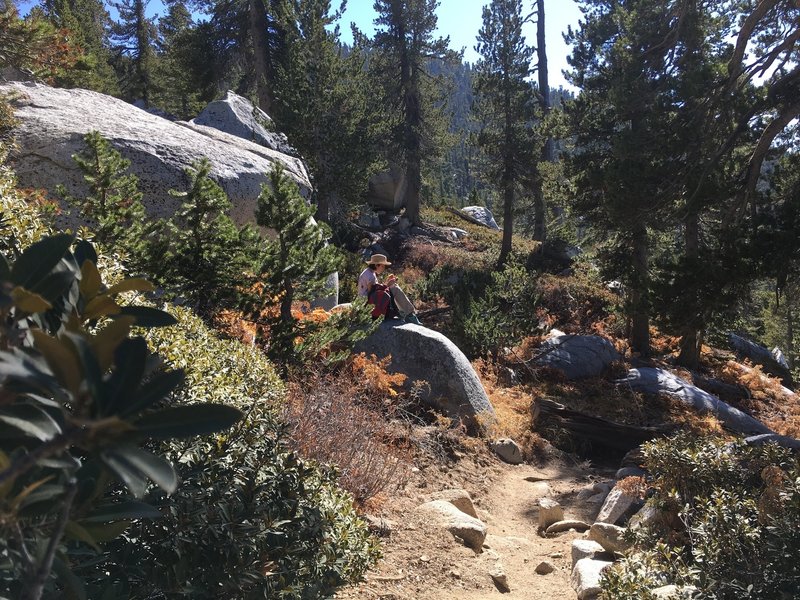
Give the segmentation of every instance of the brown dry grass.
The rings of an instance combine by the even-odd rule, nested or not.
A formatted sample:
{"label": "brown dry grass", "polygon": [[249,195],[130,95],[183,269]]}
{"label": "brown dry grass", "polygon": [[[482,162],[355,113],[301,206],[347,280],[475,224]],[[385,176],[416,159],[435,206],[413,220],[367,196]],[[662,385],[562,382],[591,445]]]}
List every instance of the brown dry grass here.
{"label": "brown dry grass", "polygon": [[351,493],[361,507],[369,503],[374,507],[380,498],[402,486],[408,479],[412,461],[412,448],[407,424],[397,418],[397,388],[403,383],[405,376],[388,374],[385,370],[386,362],[356,354],[347,365],[336,374],[307,373],[302,380],[290,383],[286,419],[290,429],[291,444],[303,457],[337,467],[340,475],[339,484]]}

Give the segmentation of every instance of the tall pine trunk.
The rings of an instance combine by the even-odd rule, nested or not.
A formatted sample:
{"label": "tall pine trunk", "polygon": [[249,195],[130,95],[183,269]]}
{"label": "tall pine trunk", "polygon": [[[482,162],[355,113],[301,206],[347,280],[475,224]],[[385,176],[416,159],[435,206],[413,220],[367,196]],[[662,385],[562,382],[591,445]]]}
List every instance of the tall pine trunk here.
{"label": "tall pine trunk", "polygon": [[[545,39],[545,15],[544,0],[537,0],[536,4],[537,10],[537,57],[538,79],[540,96],[539,101],[542,112],[542,119],[546,120],[551,110],[551,103]],[[544,196],[543,182],[540,171],[537,166],[535,175],[534,206],[534,227],[533,236],[535,240],[542,241],[546,240],[546,204]],[[542,149],[541,162],[554,162],[554,141],[548,136]]]}
{"label": "tall pine trunk", "polygon": [[260,108],[267,114],[271,114],[272,93],[270,87],[270,82],[271,75],[269,67],[269,42],[267,28],[267,14],[264,0],[249,0],[249,26],[253,57],[253,66],[257,100]]}
{"label": "tall pine trunk", "polygon": [[513,164],[514,156],[513,121],[511,111],[511,98],[510,83],[506,81],[506,88],[504,94],[505,127],[504,134],[504,167],[502,179],[502,185],[504,202],[503,209],[503,231],[501,247],[497,268],[501,270],[512,250],[514,194],[515,181]]}
{"label": "tall pine trunk", "polygon": [[649,240],[645,225],[641,225],[633,232],[632,263],[634,274],[634,280],[630,294],[631,308],[631,319],[630,342],[633,351],[638,353],[643,357],[650,357],[650,342],[649,325],[650,319],[649,296],[649,276],[648,272],[649,262]]}
{"label": "tall pine trunk", "polygon": [[[682,335],[680,343],[680,351],[677,363],[689,369],[697,369],[699,365],[702,342],[702,330],[698,325],[700,315],[687,315],[688,322],[682,327]],[[684,250],[687,262],[693,269],[693,276],[699,276],[696,268],[699,255],[700,236],[699,231],[699,218],[697,213],[693,212],[686,217],[684,224]],[[695,308],[700,311],[700,306]]]}

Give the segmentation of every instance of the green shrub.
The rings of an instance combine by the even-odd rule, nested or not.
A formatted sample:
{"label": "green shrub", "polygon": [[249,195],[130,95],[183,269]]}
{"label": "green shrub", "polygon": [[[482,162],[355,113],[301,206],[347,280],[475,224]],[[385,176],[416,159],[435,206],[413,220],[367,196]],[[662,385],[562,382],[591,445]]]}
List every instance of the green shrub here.
{"label": "green shrub", "polygon": [[538,324],[536,286],[536,277],[511,258],[501,272],[493,272],[482,269],[462,270],[446,265],[434,268],[426,278],[416,285],[416,294],[422,299],[431,301],[440,298],[452,307],[452,319],[448,333],[459,346],[472,356],[485,356],[499,352],[505,347],[516,343],[523,337],[533,332]]}
{"label": "green shrub", "polygon": [[185,444],[171,442],[163,449],[178,462],[182,485],[172,496],[155,493],[152,501],[168,516],[157,523],[143,523],[129,534],[137,544],[116,544],[105,567],[120,589],[129,588],[133,598],[157,597],[161,595],[197,598],[316,598],[342,582],[357,580],[377,558],[377,547],[353,509],[352,499],[336,486],[334,472],[300,460],[285,444],[286,436],[278,416],[285,389],[271,364],[258,349],[215,337],[199,318],[184,308],[172,307],[180,325],[169,330],[148,331],[148,341],[171,366],[186,368],[186,382],[174,400],[191,403],[195,398],[222,399],[243,411],[247,417],[227,434]]}
{"label": "green shrub", "polygon": [[218,431],[235,423],[243,415],[232,407],[200,403],[178,407],[165,406],[165,399],[184,378],[180,370],[162,371],[142,338],[130,337],[131,327],[162,327],[175,321],[167,313],[148,307],[127,305],[119,299],[126,292],[148,291],[153,287],[142,279],[125,279],[111,286],[103,281],[94,248],[86,242],[76,244],[70,234],[49,235],[24,248],[12,222],[8,224],[13,258],[0,255],[0,439],[0,555],[4,567],[0,572],[0,594],[31,600],[63,594],[82,596],[83,581],[71,572],[89,547],[101,555],[100,543],[119,536],[131,525],[131,520],[157,518],[162,515],[151,506],[140,501],[151,482],[170,493],[177,488],[177,476],[171,463],[147,441],[176,439]]}
{"label": "green shrub", "polygon": [[800,588],[800,565],[796,559],[800,550],[800,472],[797,458],[788,450],[772,445],[754,447],[717,438],[696,439],[685,433],[669,439],[648,443],[645,447],[646,464],[654,478],[654,494],[649,502],[665,511],[657,525],[636,533],[636,551],[605,575],[603,586],[605,598],[648,598],[648,590],[669,583],[694,586],[699,589],[693,597],[724,600],[746,598],[762,600],[792,598]]}

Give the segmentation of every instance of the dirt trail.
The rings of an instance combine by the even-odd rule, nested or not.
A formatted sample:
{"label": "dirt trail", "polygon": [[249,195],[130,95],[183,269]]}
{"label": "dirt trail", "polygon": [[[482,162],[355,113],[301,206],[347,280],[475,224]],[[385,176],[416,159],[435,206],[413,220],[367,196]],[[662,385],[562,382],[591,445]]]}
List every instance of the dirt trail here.
{"label": "dirt trail", "polygon": [[[420,599],[438,600],[527,599],[533,600],[574,599],[576,595],[569,584],[571,542],[582,535],[571,531],[552,538],[540,537],[537,532],[538,514],[537,499],[548,494],[563,506],[566,518],[591,520],[599,507],[577,501],[576,495],[580,489],[589,487],[601,477],[587,470],[562,464],[550,464],[543,468],[526,465],[512,466],[493,461],[491,466],[477,470],[463,465],[444,474],[436,486],[430,483],[430,475],[418,483],[417,489],[395,498],[384,507],[383,517],[392,521],[391,533],[384,541],[384,558],[362,584],[340,591],[335,598],[403,600]],[[458,543],[449,532],[438,529],[414,508],[428,499],[435,490],[462,487],[471,493],[479,517],[489,528],[482,551],[476,552]],[[501,592],[489,573],[505,573],[511,591]],[[538,575],[534,569],[543,561],[549,561],[557,568],[548,575]]]}

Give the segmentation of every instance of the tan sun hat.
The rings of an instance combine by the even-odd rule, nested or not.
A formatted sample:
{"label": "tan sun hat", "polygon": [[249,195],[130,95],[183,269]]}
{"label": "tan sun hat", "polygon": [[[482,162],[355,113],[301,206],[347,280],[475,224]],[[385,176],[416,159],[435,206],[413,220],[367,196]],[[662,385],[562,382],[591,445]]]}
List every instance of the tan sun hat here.
{"label": "tan sun hat", "polygon": [[386,256],[382,254],[373,254],[370,259],[367,263],[369,265],[391,265],[392,263],[388,261]]}

